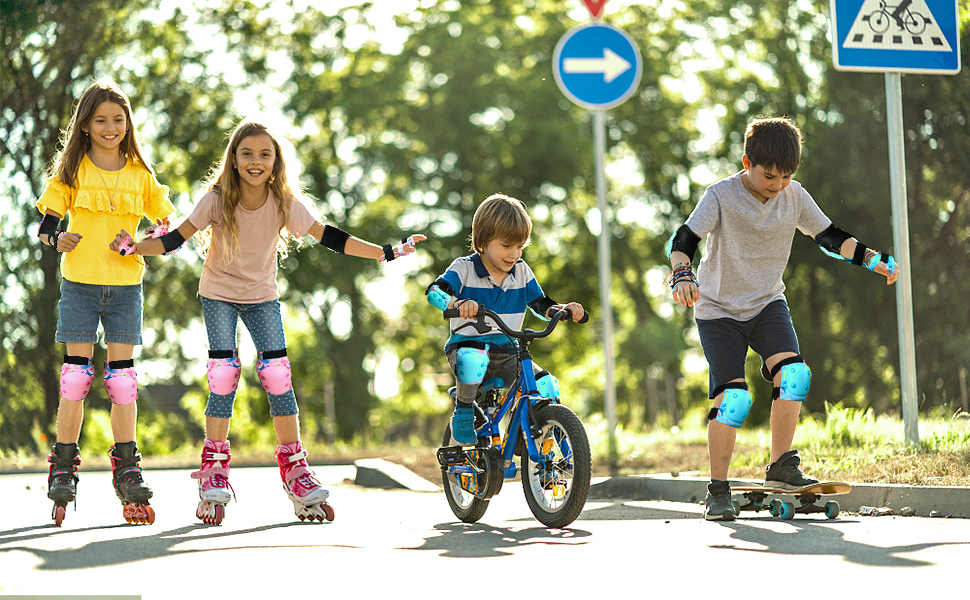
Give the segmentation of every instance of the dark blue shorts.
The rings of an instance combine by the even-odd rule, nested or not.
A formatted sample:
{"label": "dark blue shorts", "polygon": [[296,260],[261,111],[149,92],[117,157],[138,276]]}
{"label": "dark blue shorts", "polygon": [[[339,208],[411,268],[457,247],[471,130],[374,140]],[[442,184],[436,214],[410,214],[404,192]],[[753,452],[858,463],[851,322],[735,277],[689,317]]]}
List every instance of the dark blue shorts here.
{"label": "dark blue shorts", "polygon": [[749,347],[762,357],[762,367],[765,359],[780,353],[799,353],[798,341],[785,300],[779,299],[769,304],[763,311],[753,318],[743,322],[728,318],[706,320],[696,319],[700,339],[709,367],[709,397],[713,399],[719,394],[719,387],[733,380],[745,378],[745,361]]}

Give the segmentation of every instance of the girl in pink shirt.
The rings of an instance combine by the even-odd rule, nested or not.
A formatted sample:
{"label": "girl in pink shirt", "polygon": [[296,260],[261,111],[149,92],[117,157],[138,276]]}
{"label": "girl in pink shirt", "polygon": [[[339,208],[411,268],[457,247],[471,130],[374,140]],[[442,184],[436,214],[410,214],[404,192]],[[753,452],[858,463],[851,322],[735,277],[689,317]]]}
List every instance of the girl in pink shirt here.
{"label": "girl in pink shirt", "polygon": [[259,353],[257,372],[270,403],[270,412],[279,443],[275,453],[285,490],[294,505],[296,516],[303,520],[333,520],[335,514],[327,501],[329,495],[312,474],[300,438],[298,409],[292,385],[276,279],[278,253],[285,252],[288,235],[298,238],[308,234],[333,251],[376,260],[391,260],[414,251],[413,243],[427,238],[416,234],[394,247],[374,245],[315,219],[297,197],[298,191],[287,182],[286,167],[278,139],[266,125],[248,119],[237,126],[221,161],[208,185],[208,189],[187,220],[172,232],[134,244],[125,230],[118,235],[111,248],[127,253],[155,255],[174,251],[187,239],[201,231],[207,248],[199,290],[209,343],[208,377],[210,393],[206,409],[206,433],[200,469],[191,476],[199,481],[200,501],[195,515],[205,523],[220,524],[231,496],[228,478],[230,455],[228,436],[233,404],[241,369],[236,340],[236,324],[241,317]]}

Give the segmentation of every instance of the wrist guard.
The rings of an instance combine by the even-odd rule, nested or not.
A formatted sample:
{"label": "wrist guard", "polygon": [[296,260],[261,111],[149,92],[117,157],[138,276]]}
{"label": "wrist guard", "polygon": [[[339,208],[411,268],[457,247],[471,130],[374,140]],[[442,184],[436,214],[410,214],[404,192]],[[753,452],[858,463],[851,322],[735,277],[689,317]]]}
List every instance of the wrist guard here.
{"label": "wrist guard", "polygon": [[147,232],[151,238],[160,238],[163,244],[165,250],[164,255],[169,255],[179,250],[186,240],[177,229],[169,233],[167,225],[151,226]]}
{"label": "wrist guard", "polygon": [[384,254],[385,255],[378,260],[388,262],[400,257],[406,255],[405,250],[406,246],[414,247],[414,241],[412,236],[402,239],[400,243],[393,246],[389,244],[383,245]]}

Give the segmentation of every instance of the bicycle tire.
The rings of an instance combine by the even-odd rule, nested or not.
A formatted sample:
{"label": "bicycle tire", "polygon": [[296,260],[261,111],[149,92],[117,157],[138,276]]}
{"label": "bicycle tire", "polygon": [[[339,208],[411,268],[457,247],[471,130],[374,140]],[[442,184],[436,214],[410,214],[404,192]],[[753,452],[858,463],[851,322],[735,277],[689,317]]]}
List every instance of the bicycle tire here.
{"label": "bicycle tire", "polygon": [[548,527],[565,528],[579,517],[588,497],[591,479],[591,457],[589,444],[585,429],[579,417],[569,408],[560,404],[545,406],[536,413],[537,423],[540,434],[536,444],[551,459],[548,468],[532,462],[526,451],[521,458],[521,476],[524,493],[531,512],[542,523]]}
{"label": "bicycle tire", "polygon": [[[485,513],[488,507],[489,501],[478,498],[461,488],[457,482],[457,476],[442,469],[442,482],[446,498],[450,508],[455,516],[463,522],[468,523],[477,522]],[[452,446],[456,444],[451,434],[450,422],[446,427],[443,438],[442,446]]]}

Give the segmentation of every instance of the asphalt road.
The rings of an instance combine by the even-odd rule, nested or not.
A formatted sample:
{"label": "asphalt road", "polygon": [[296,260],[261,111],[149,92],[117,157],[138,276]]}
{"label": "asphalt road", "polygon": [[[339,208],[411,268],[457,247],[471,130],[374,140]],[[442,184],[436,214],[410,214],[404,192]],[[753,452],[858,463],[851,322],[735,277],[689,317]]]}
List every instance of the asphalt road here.
{"label": "asphalt road", "polygon": [[783,521],[762,513],[724,524],[703,522],[700,505],[674,502],[593,501],[569,530],[546,529],[531,516],[518,482],[507,483],[479,524],[457,523],[441,494],[355,487],[355,467],[318,467],[317,473],[330,490],[337,519],[331,523],[303,523],[296,519],[274,468],[233,469],[231,478],[239,502],[230,503],[222,526],[205,526],[195,519],[196,484],[187,471],[149,471],[145,477],[155,491],[156,523],[140,526],[125,524],[107,472],[82,472],[77,510],[70,509],[62,528],[52,525],[44,475],[0,475],[0,595],[121,595],[151,599],[319,598],[340,597],[459,597],[539,594],[557,597],[599,597],[606,592],[646,598],[669,588],[678,597],[713,597],[750,587],[754,597],[771,590],[794,591],[838,582],[838,596],[855,590],[872,597],[905,598],[916,593],[966,592],[965,570],[970,562],[970,520],[847,516],[831,521],[815,516]]}

